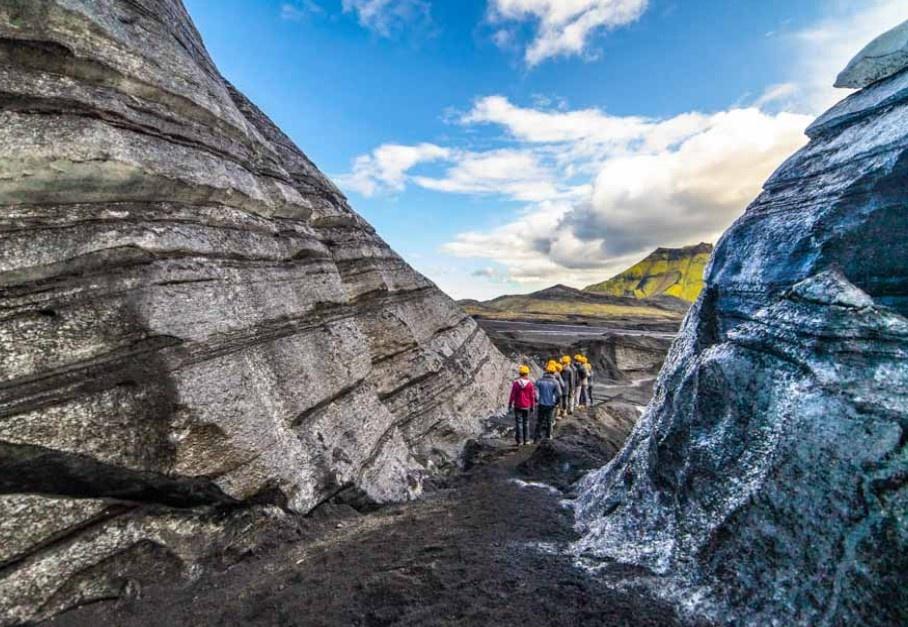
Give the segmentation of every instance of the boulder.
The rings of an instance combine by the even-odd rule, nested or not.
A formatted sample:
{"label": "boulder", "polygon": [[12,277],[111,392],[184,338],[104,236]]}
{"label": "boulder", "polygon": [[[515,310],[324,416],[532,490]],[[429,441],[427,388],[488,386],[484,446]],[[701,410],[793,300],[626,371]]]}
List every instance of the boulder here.
{"label": "boulder", "polygon": [[575,548],[584,563],[600,564],[604,573],[613,561],[643,567],[651,574],[640,581],[698,616],[723,624],[904,625],[908,603],[903,573],[908,572],[908,498],[905,432],[908,427],[908,96],[908,72],[904,64],[833,108],[807,130],[812,141],[779,168],[747,211],[720,240],[708,269],[705,290],[693,307],[659,377],[654,398],[623,450],[611,463],[582,480],[576,514],[583,536]]}
{"label": "boulder", "polygon": [[343,195],[268,118],[219,74],[180,0],[8,0],[0,6],[0,491],[12,515],[3,517],[4,544],[0,558],[0,620],[30,620],[116,593],[133,572],[158,572],[135,564],[160,563],[183,574],[249,516],[272,520],[305,513],[343,490],[358,490],[376,503],[418,496],[425,476],[457,463],[465,441],[478,434],[504,397],[509,364],[454,302],[406,264],[348,204]]}

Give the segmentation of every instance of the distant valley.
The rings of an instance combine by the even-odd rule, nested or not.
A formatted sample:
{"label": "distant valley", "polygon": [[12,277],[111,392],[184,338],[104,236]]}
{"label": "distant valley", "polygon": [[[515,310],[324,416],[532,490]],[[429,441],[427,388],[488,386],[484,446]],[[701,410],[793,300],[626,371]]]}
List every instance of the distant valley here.
{"label": "distant valley", "polygon": [[591,359],[599,381],[593,393],[597,401],[626,403],[642,408],[651,396],[653,383],[686,313],[703,288],[703,274],[713,248],[711,244],[702,243],[681,248],[658,248],[641,261],[606,281],[581,289],[557,285],[526,295],[506,295],[487,301],[468,300],[460,301],[461,306],[476,319],[496,346],[510,358],[541,366],[549,358],[562,354],[584,353]]}

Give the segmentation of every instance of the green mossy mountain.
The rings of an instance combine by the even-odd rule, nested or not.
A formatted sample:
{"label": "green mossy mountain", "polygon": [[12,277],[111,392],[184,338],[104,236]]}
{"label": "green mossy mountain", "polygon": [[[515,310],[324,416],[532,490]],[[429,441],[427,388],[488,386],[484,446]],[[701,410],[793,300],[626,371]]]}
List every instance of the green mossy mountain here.
{"label": "green mossy mountain", "polygon": [[588,286],[585,291],[595,293],[644,299],[656,296],[671,296],[689,302],[695,301],[703,287],[704,270],[713,250],[713,244],[701,243],[696,245],[679,248],[659,248],[637,264],[604,282]]}

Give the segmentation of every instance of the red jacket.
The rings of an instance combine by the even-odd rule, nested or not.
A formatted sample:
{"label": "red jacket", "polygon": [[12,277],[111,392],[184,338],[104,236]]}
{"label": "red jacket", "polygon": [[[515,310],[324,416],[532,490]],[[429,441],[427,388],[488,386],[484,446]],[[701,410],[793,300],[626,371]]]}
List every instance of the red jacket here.
{"label": "red jacket", "polygon": [[520,378],[513,382],[509,401],[509,405],[519,409],[534,409],[537,399],[535,385],[529,378]]}

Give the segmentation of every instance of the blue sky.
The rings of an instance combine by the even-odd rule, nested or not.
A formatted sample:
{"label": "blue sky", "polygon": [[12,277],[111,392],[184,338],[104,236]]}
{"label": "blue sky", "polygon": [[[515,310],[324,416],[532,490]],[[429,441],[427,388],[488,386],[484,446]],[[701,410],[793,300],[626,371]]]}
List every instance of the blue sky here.
{"label": "blue sky", "polygon": [[580,286],[606,278],[655,248],[715,239],[758,193],[761,181],[804,140],[801,131],[815,114],[847,93],[829,89],[838,70],[871,38],[908,17],[904,0],[258,0],[184,0],[222,73],[266,111],[347,194],[352,204],[399,253],[453,296],[485,298],[507,292],[524,292],[560,282]]}

